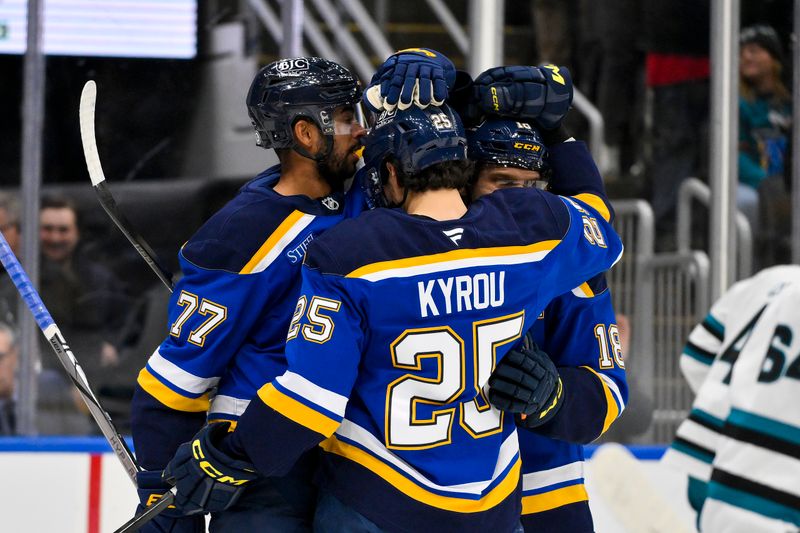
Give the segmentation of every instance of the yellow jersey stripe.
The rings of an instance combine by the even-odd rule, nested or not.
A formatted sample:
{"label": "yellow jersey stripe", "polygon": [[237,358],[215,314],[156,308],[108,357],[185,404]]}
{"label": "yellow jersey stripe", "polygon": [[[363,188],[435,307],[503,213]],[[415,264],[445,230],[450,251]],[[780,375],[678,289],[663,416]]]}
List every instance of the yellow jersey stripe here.
{"label": "yellow jersey stripe", "polygon": [[581,193],[572,197],[587,204],[597,211],[607,222],[611,220],[610,211],[604,200],[602,200],[599,196],[588,193]]}
{"label": "yellow jersey stripe", "polygon": [[450,511],[462,513],[473,513],[485,511],[494,507],[506,499],[518,487],[521,467],[521,462],[518,458],[503,480],[490,491],[478,500],[446,496],[432,492],[423,488],[379,459],[360,448],[339,440],[334,435],[319,445],[326,451],[339,455],[355,462],[366,468],[383,479],[393,487],[410,497],[424,504]]}
{"label": "yellow jersey stripe", "polygon": [[522,514],[525,515],[548,511],[566,505],[583,501],[588,501],[588,496],[584,484],[578,484],[557,489],[553,491],[532,495],[522,497]]}
{"label": "yellow jersey stripe", "polygon": [[363,277],[367,275],[388,270],[429,265],[440,263],[470,259],[496,257],[505,257],[552,250],[559,244],[561,240],[546,240],[529,245],[470,249],[462,249],[441,253],[373,263],[361,267],[349,273],[346,277],[353,278]]}
{"label": "yellow jersey stripe", "polygon": [[605,382],[595,370],[588,366],[582,366],[591,372],[595,375],[602,385],[607,404],[607,411],[603,426],[602,433],[605,433],[619,415],[619,408],[614,398],[612,391]]}
{"label": "yellow jersey stripe", "polygon": [[301,211],[295,210],[289,215],[267,239],[241,270],[239,274],[248,274],[252,272],[261,261],[292,228],[304,215]]}
{"label": "yellow jersey stripe", "polygon": [[266,404],[288,418],[301,425],[325,436],[330,437],[336,430],[339,426],[341,422],[336,421],[281,392],[269,383],[259,389],[258,394],[259,398]]}
{"label": "yellow jersey stripe", "polygon": [[582,284],[573,291],[573,294],[576,290],[584,296],[581,297],[590,298],[595,296],[594,292],[589,285],[587,281]]}
{"label": "yellow jersey stripe", "polygon": [[204,412],[208,410],[209,404],[209,399],[207,393],[197,398],[191,398],[183,396],[169,388],[147,370],[147,368],[143,368],[140,372],[137,379],[138,384],[149,394],[166,406],[178,411],[191,412]]}

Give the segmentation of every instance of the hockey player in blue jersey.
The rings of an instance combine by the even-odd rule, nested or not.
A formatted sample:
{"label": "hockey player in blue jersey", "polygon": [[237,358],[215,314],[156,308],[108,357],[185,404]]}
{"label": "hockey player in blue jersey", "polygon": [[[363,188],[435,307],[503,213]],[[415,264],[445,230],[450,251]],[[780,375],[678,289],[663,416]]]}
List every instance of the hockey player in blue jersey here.
{"label": "hockey player in blue jersey", "polygon": [[447,106],[384,112],[366,140],[365,157],[371,172],[376,172],[389,200],[401,208],[373,210],[330,230],[309,245],[302,271],[303,282],[286,344],[287,372],[263,386],[240,418],[235,433],[224,423],[212,423],[181,447],[164,474],[177,485],[177,506],[188,512],[224,510],[255,477],[252,467],[269,476],[285,474],[305,451],[322,443],[322,465],[317,478],[322,492],[314,527],[320,531],[422,531],[434,524],[437,531],[512,531],[518,529],[520,510],[520,464],[514,419],[489,406],[483,391],[494,366],[526,332],[549,300],[609,268],[621,255],[621,243],[608,222],[611,212],[600,183],[581,184],[569,199],[533,189],[499,191],[465,207],[458,192],[469,178],[463,129],[457,116]]}
{"label": "hockey player in blue jersey", "polygon": [[[353,175],[363,130],[354,120],[354,109],[360,98],[359,84],[349,71],[337,64],[317,58],[295,58],[274,62],[257,73],[247,96],[248,111],[255,126],[258,146],[276,149],[281,165],[269,169],[245,185],[234,199],[210,219],[181,249],[180,261],[184,276],[177,284],[169,306],[169,333],[140,373],[132,407],[133,434],[138,461],[146,470],[137,476],[142,506],[150,505],[169,487],[161,481],[161,472],[178,447],[198,431],[208,419],[236,421],[260,386],[285,372],[284,353],[285,337],[300,290],[300,268],[307,246],[315,237],[344,218],[343,181]],[[236,507],[212,517],[211,530],[308,531],[317,495],[311,483],[315,459],[308,455],[281,479],[260,478],[252,483]],[[178,533],[206,531],[203,516],[183,518],[171,510],[144,527],[143,531]]]}
{"label": "hockey player in blue jersey", "polygon": [[[498,408],[510,412],[525,411],[526,416],[519,425],[529,429],[519,431],[523,486],[522,523],[526,532],[565,531],[572,533],[591,533],[594,529],[584,484],[583,445],[599,437],[621,413],[627,400],[627,386],[618,331],[610,294],[603,275],[599,275],[578,287],[554,299],[539,316],[529,333],[535,344],[512,350],[490,380],[489,400]],[[601,179],[585,143],[566,139],[556,129],[546,130],[547,147],[538,129],[529,123],[490,117],[467,133],[470,159],[476,163],[475,175],[468,188],[473,201],[496,190],[536,186],[546,183],[544,173],[551,173],[548,190],[560,194],[559,178],[574,175],[592,175],[597,182]],[[526,397],[551,398],[560,379],[564,390],[556,405],[544,418],[540,418],[534,402],[522,402]],[[539,367],[539,379],[520,380],[516,362],[520,362],[529,375],[531,366]]]}

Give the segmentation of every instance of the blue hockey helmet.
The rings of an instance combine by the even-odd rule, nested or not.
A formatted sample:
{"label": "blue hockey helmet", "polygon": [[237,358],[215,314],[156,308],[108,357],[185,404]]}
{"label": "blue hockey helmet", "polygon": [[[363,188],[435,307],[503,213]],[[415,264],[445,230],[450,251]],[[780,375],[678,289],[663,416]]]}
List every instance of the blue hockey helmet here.
{"label": "blue hockey helmet", "polygon": [[437,163],[467,159],[467,145],[464,128],[460,118],[447,104],[438,107],[431,105],[424,109],[414,106],[404,110],[383,111],[378,115],[370,132],[364,139],[364,178],[362,182],[368,206],[372,208],[387,205],[383,192],[384,179],[381,169],[390,156],[397,161],[403,173],[412,176]]}
{"label": "blue hockey helmet", "polygon": [[514,167],[530,170],[542,171],[547,169],[547,150],[537,129],[527,122],[520,122],[508,119],[487,119],[475,128],[471,129],[467,132],[469,159],[477,163],[489,163],[501,166]]}
{"label": "blue hockey helmet", "polygon": [[315,156],[299,151],[302,155],[318,160],[323,159],[330,152],[334,130],[334,111],[341,106],[356,105],[359,101],[361,93],[359,82],[347,69],[337,63],[316,57],[285,58],[271,63],[260,70],[252,82],[246,101],[249,115],[256,131],[256,144],[264,148],[296,148],[292,129],[298,118],[304,118],[316,124],[328,140],[328,148],[324,154]]}

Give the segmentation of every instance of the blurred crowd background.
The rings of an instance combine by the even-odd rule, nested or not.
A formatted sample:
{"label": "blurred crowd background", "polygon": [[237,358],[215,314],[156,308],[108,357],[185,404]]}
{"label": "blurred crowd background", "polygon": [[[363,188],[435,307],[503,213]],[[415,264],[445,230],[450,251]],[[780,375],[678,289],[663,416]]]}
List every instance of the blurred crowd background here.
{"label": "blurred crowd background", "polygon": [[[78,102],[84,81],[94,78],[98,83],[97,132],[101,158],[115,196],[140,232],[174,270],[179,246],[248,179],[274,161],[256,146],[243,101],[255,69],[279,57],[279,46],[251,1],[199,1],[197,55],[191,59],[166,59],[47,56],[43,196],[39,215],[40,293],[85,370],[90,383],[121,430],[127,430],[127,407],[138,371],[165,334],[168,293],[100,209],[89,184],[78,128]],[[505,0],[504,64],[553,63],[569,67],[577,86],[604,118],[602,168],[612,200],[646,202],[655,222],[652,254],[673,254],[681,248],[676,212],[681,184],[689,177],[708,183],[710,76],[710,0]],[[791,66],[794,44],[791,0],[741,0],[738,205],[751,231],[750,270],[790,261]],[[652,432],[653,422],[680,420],[689,404],[675,367],[681,346],[659,341],[649,330],[671,319],[670,339],[684,335],[708,305],[700,298],[695,307],[654,313],[656,326],[638,324],[636,302],[619,308],[626,336],[654,337],[656,344],[632,340],[625,356],[632,360],[630,378],[636,376],[636,362],[648,360],[648,379],[631,380],[633,398],[612,439],[664,442],[672,433]],[[0,228],[12,247],[18,248],[21,225],[19,198],[23,86],[23,57],[0,54]],[[428,47],[444,52],[462,69],[469,61],[424,0],[363,0],[364,7],[393,48]],[[49,347],[42,340],[37,423],[39,434],[90,434],[96,431]],[[15,328],[19,311],[16,291],[5,274],[0,279],[0,435],[15,434],[15,373],[18,363]],[[331,2],[343,24],[336,24],[319,10],[310,11],[319,32],[340,52],[343,31],[364,45],[364,32],[339,3]],[[707,210],[700,205],[692,224],[690,250],[703,252],[707,247]],[[581,113],[572,112],[567,125],[579,138],[588,138],[590,125]],[[462,26],[468,21],[467,1],[443,1]],[[629,286],[615,287],[620,297],[638,301]],[[376,67],[383,59],[365,48],[368,60]],[[662,388],[671,399],[665,402],[659,395]],[[662,372],[660,359],[670,359]],[[306,50],[315,50],[306,36]]]}

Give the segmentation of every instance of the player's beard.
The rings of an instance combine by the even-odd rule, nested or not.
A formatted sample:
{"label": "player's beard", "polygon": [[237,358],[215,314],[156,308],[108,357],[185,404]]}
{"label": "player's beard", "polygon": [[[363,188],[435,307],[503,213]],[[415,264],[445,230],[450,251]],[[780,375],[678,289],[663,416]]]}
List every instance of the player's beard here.
{"label": "player's beard", "polygon": [[355,172],[355,163],[351,162],[352,149],[342,154],[334,152],[327,158],[317,163],[320,174],[328,183],[331,187],[333,191],[339,191],[343,189],[344,182],[351,177]]}

